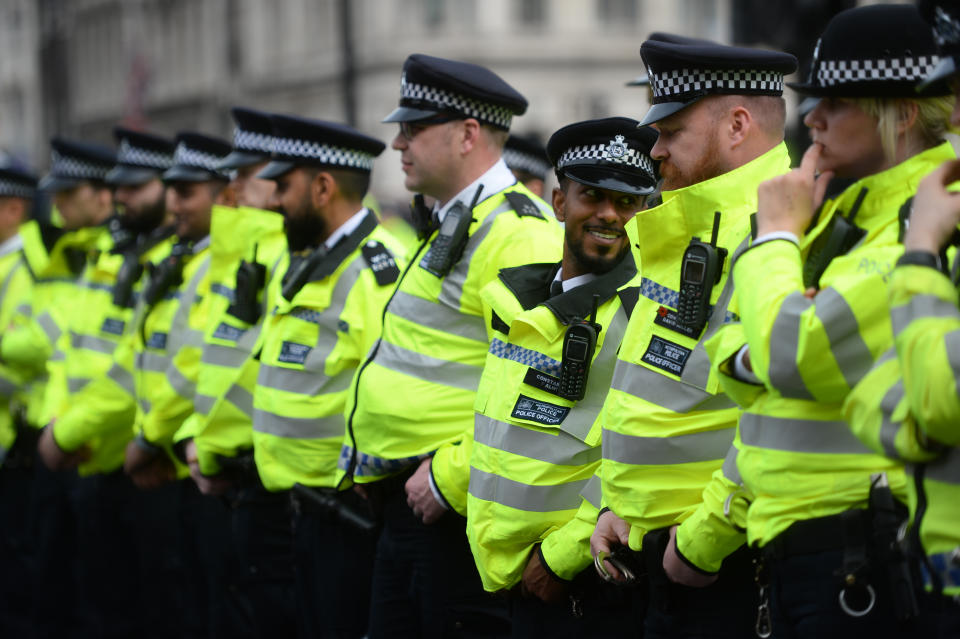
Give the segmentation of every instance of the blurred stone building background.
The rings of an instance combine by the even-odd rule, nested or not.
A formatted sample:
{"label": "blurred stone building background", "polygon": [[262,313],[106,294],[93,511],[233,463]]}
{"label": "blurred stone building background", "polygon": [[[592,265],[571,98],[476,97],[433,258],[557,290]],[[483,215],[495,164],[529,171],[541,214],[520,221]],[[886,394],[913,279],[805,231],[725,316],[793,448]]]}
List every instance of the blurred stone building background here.
{"label": "blurred stone building background", "polygon": [[[494,69],[529,99],[528,114],[514,120],[514,132],[547,136],[562,125],[578,120],[612,115],[641,116],[647,106],[646,90],[626,87],[624,82],[645,72],[637,50],[651,31],[666,31],[724,42],[781,48],[808,59],[816,36],[833,13],[856,3],[852,0],[0,0],[0,149],[41,172],[47,165],[47,139],[56,134],[112,143],[111,128],[119,123],[172,136],[178,130],[193,129],[229,137],[232,129],[228,107],[238,105],[348,122],[389,142],[397,126],[379,123],[397,102],[401,64],[408,54],[417,52],[472,61]],[[387,150],[374,171],[374,193],[387,202],[407,200],[395,152]]]}

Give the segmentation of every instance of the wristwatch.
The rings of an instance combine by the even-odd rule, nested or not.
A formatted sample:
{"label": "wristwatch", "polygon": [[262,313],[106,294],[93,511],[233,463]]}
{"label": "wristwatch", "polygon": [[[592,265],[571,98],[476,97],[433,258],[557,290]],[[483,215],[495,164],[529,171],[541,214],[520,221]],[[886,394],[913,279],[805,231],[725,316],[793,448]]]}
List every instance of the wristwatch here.
{"label": "wristwatch", "polygon": [[897,262],[896,266],[914,265],[921,266],[925,266],[943,272],[942,263],[940,256],[929,251],[917,250],[912,250],[904,253]]}

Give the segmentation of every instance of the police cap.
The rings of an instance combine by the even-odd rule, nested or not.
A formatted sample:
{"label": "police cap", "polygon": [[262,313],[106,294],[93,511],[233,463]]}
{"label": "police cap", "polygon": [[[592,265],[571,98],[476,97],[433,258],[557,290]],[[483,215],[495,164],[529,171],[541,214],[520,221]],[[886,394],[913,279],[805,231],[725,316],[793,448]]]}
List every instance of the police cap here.
{"label": "police cap", "polygon": [[650,152],[657,139],[657,133],[649,127],[643,127],[634,119],[622,117],[613,117],[603,119],[583,121],[565,126],[553,134],[547,144],[547,153],[559,176],[569,178],[584,184],[614,191],[643,195],[653,193],[658,182],[657,163],[650,156]]}
{"label": "police cap", "polygon": [[231,112],[235,125],[233,136],[233,150],[218,166],[218,170],[230,170],[262,163],[270,158],[273,142],[271,130],[270,114],[264,112],[242,107],[232,107]]}
{"label": "police cap", "polygon": [[[715,44],[710,41],[704,39],[694,38],[666,32],[653,32],[648,36],[648,40],[652,40],[685,44]],[[645,73],[636,77],[624,84],[628,87],[646,87],[650,85],[650,80],[649,75]]]}
{"label": "police cap", "polygon": [[688,43],[681,43],[647,40],[641,45],[641,55],[649,74],[654,102],[640,124],[646,125],[654,123],[675,113],[709,95],[759,95],[782,96],[783,76],[796,70],[797,62],[794,56],[780,52],[722,45],[707,41]]}
{"label": "police cap", "polygon": [[528,173],[542,180],[546,179],[552,168],[551,164],[546,154],[543,144],[532,136],[523,137],[515,135],[510,135],[505,145],[502,156],[509,169]]}
{"label": "police cap", "polygon": [[35,195],[37,186],[37,177],[19,166],[12,165],[0,167],[0,197],[14,197],[28,199],[33,199]]}
{"label": "police cap", "polygon": [[385,148],[384,143],[343,124],[286,115],[271,115],[270,120],[274,140],[271,161],[257,176],[262,179],[275,179],[298,166],[315,166],[351,170],[368,173],[372,170],[375,157],[379,156]]}
{"label": "police cap", "polygon": [[143,184],[161,176],[163,172],[173,166],[174,143],[166,138],[118,126],[114,128],[114,136],[117,141],[117,165],[104,176],[107,183],[113,185],[136,185]]}
{"label": "police cap", "polygon": [[[787,84],[793,89],[803,94],[821,97],[869,97],[882,98],[917,97],[916,85],[933,71],[939,59],[931,27],[922,19],[916,7],[909,5],[869,5],[846,10],[835,15],[827,25],[815,48],[807,82]],[[927,96],[948,94],[945,84],[928,85],[921,95]]]}
{"label": "police cap", "polygon": [[917,5],[922,17],[927,23],[932,25],[935,39],[940,57],[937,65],[918,87],[919,91],[927,90],[930,85],[937,83],[945,83],[960,70],[960,6],[956,1],[930,0],[920,0]]}
{"label": "police cap", "polygon": [[398,107],[385,118],[383,122],[399,122],[423,120],[442,113],[452,114],[465,118],[472,118],[500,129],[509,130],[513,115],[522,115],[526,110],[528,103],[524,97],[495,73],[484,67],[469,63],[439,58],[421,54],[412,54],[405,60],[401,82],[401,95]]}
{"label": "police cap", "polygon": [[116,163],[116,156],[113,150],[102,145],[54,137],[51,141],[51,164],[49,173],[40,180],[38,188],[50,191],[61,191],[75,188],[82,182],[88,180],[102,182]]}
{"label": "police cap", "polygon": [[229,180],[228,176],[217,168],[221,161],[227,156],[231,149],[230,144],[222,139],[195,132],[182,132],[177,135],[173,166],[162,174],[163,182],[204,182],[214,180]]}

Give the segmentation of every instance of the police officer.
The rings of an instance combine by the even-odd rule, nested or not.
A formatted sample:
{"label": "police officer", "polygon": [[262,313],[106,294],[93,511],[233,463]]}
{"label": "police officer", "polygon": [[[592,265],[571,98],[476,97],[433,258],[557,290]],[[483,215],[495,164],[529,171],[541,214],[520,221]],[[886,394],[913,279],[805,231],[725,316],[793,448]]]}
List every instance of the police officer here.
{"label": "police officer", "polygon": [[[28,586],[32,578],[29,551],[32,536],[28,526],[28,513],[32,482],[33,438],[18,439],[16,410],[22,406],[24,389],[17,374],[0,363],[0,521],[5,522],[0,537],[0,563],[4,568],[0,573],[0,633],[9,636],[28,636],[30,624],[29,615],[31,592]],[[29,219],[38,179],[23,168],[11,164],[0,169],[0,327],[6,329],[19,305],[28,303],[32,282],[22,251],[23,243],[18,228]]]}
{"label": "police officer", "polygon": [[474,399],[488,344],[488,324],[483,321],[479,290],[495,278],[500,269],[532,260],[558,260],[561,246],[558,226],[549,218],[547,206],[516,181],[500,157],[512,118],[526,110],[526,100],[492,71],[476,65],[414,53],[404,63],[399,107],[385,119],[401,127],[391,146],[399,151],[407,189],[437,199],[432,211],[417,197],[416,213],[423,239],[387,305],[382,335],[362,365],[347,400],[347,438],[341,459],[342,485],[361,483],[385,522],[378,544],[371,609],[370,637],[404,635],[439,636],[463,627],[463,631],[494,635],[506,632],[503,606],[485,596],[463,532],[468,470],[467,447],[456,445],[472,427]]}
{"label": "police officer", "polygon": [[273,495],[263,489],[254,467],[252,446],[253,392],[259,363],[254,357],[265,317],[271,308],[266,292],[286,243],[283,233],[283,217],[266,209],[276,183],[255,177],[268,163],[273,141],[268,113],[235,106],[231,111],[235,124],[232,151],[218,164],[218,170],[231,172],[230,188],[237,206],[214,205],[211,220],[210,299],[193,413],[176,433],[193,479],[204,494],[223,495],[230,511],[227,517],[207,520],[206,535],[223,548],[219,570],[228,584],[217,631],[234,637],[293,636],[296,631],[292,545],[287,495]]}
{"label": "police officer", "polygon": [[[761,623],[781,637],[901,636],[910,629],[904,622],[915,613],[905,600],[894,551],[906,482],[900,466],[862,446],[842,419],[842,403],[854,385],[893,342],[884,280],[903,250],[898,241],[899,217],[922,177],[956,152],[943,138],[953,102],[944,86],[935,86],[918,95],[914,87],[937,63],[933,36],[913,5],[876,5],[840,12],[829,22],[820,40],[808,80],[790,87],[822,99],[804,118],[814,138],[798,169],[759,185],[756,241],[735,259],[732,271],[739,303],[741,339],[734,339],[736,327],[723,329],[715,360],[742,381],[755,383],[739,420],[736,464],[751,502],[746,515],[747,540],[761,551],[769,600],[761,600]],[[857,180],[814,215],[828,180],[833,175]],[[677,535],[679,549],[687,558],[710,557],[686,531],[686,521]]]}
{"label": "police officer", "polygon": [[657,134],[626,117],[574,123],[555,132],[546,147],[560,184],[553,191],[553,207],[566,232],[561,263],[537,263],[506,269],[480,292],[489,308],[494,335],[479,386],[471,460],[467,531],[484,587],[492,592],[514,589],[512,616],[514,637],[574,637],[618,632],[641,623],[643,607],[638,590],[605,588],[590,563],[589,541],[600,507],[600,482],[592,477],[600,465],[600,406],[612,379],[617,352],[632,306],[623,304],[617,290],[636,290],[641,284],[625,228],[657,184],[656,164],[648,156]]}
{"label": "police officer", "polygon": [[[944,637],[960,635],[960,571],[957,560],[960,541],[956,526],[957,470],[960,466],[958,423],[957,363],[949,356],[960,322],[957,306],[956,257],[951,265],[946,250],[958,243],[957,228],[960,223],[960,210],[946,186],[958,180],[958,160],[949,160],[920,181],[910,210],[909,223],[903,238],[904,251],[890,275],[888,292],[895,345],[854,388],[844,404],[844,416],[861,440],[877,452],[906,462],[908,503],[911,517],[910,531],[905,540],[916,579],[921,617],[917,636]],[[917,5],[927,22],[932,23],[940,57],[939,63],[919,87],[955,81],[960,57],[960,13],[954,3],[922,2]],[[960,125],[960,108],[955,104],[950,123]]]}
{"label": "police officer", "polygon": [[382,310],[404,265],[402,245],[380,225],[374,213],[363,206],[375,158],[386,148],[383,143],[338,123],[275,115],[271,119],[274,141],[272,161],[258,176],[278,184],[270,206],[283,214],[289,250],[278,270],[284,275],[272,282],[272,310],[264,325],[257,382],[253,400],[253,438],[257,469],[267,491],[284,497],[294,488],[296,576],[299,637],[361,637],[366,634],[374,540],[370,527],[369,507],[354,493],[335,494],[337,463],[343,442],[344,424],[343,409],[356,368],[379,337]]}
{"label": "police officer", "polygon": [[542,143],[533,136],[527,136],[511,135],[507,140],[503,153],[503,159],[518,181],[522,182],[531,192],[541,198],[545,196],[545,185],[548,175],[552,168],[546,154]]}
{"label": "police officer", "polygon": [[[783,76],[796,68],[796,60],[788,54],[703,43],[676,43],[647,40],[640,50],[650,76],[655,101],[642,121],[658,130],[658,139],[650,154],[660,162],[663,204],[637,214],[638,256],[644,278],[619,354],[613,382],[603,408],[603,495],[606,506],[590,542],[595,556],[603,552],[597,567],[614,579],[623,576],[605,556],[620,545],[643,553],[639,562],[647,566],[651,599],[644,626],[647,637],[716,636],[742,637],[753,630],[755,596],[752,570],[742,534],[733,533],[719,541],[734,554],[725,564],[698,565],[710,587],[697,591],[671,583],[660,566],[674,525],[687,518],[703,500],[718,498],[702,491],[720,468],[733,440],[737,411],[718,387],[702,344],[738,311],[730,305],[729,259],[720,260],[746,245],[759,182],[787,171],[790,162],[783,141],[785,107],[781,97]],[[698,533],[715,535],[713,518],[702,518]],[[689,556],[685,538],[679,540],[684,556],[696,563],[701,558]]]}

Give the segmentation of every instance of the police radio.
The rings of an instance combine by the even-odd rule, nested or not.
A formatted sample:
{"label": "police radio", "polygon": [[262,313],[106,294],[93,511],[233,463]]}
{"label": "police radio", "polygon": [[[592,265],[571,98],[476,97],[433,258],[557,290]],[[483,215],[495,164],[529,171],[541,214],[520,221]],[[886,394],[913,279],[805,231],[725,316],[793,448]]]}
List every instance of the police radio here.
{"label": "police radio", "polygon": [[593,299],[593,307],[589,321],[585,320],[575,319],[568,325],[564,337],[558,395],[571,400],[578,401],[584,398],[589,371],[601,327],[596,322],[598,295],[594,294]]}
{"label": "police radio", "polygon": [[234,301],[226,311],[231,315],[249,324],[255,324],[261,315],[261,305],[258,301],[258,295],[263,288],[266,280],[266,267],[256,261],[258,246],[255,242],[253,249],[253,256],[252,261],[242,260],[237,268]]}
{"label": "police radio", "polygon": [[133,287],[143,274],[144,268],[140,261],[140,255],[134,251],[129,251],[123,254],[124,259],[118,272],[113,291],[112,301],[114,305],[120,308],[129,308],[133,307],[134,303]]}
{"label": "police radio", "polygon": [[711,294],[714,286],[720,281],[727,250],[717,245],[721,213],[717,210],[714,219],[710,244],[700,241],[700,237],[693,237],[683,255],[681,267],[681,277],[677,313],[679,322],[699,335],[706,324],[709,312]]}
{"label": "police radio", "polygon": [[863,186],[852,206],[849,214],[845,217],[838,211],[829,223],[829,227],[815,240],[803,265],[803,281],[806,288],[819,288],[820,278],[833,259],[850,251],[865,235],[866,231],[856,226],[853,221],[867,194],[867,188]]}
{"label": "police radio", "polygon": [[449,208],[439,229],[438,234],[432,244],[423,266],[429,272],[439,277],[445,277],[460,258],[468,238],[469,227],[473,220],[472,213],[474,207],[479,199],[483,186],[481,185],[477,190],[469,208],[465,206],[458,200]]}

